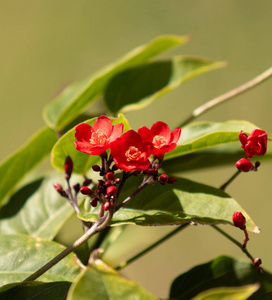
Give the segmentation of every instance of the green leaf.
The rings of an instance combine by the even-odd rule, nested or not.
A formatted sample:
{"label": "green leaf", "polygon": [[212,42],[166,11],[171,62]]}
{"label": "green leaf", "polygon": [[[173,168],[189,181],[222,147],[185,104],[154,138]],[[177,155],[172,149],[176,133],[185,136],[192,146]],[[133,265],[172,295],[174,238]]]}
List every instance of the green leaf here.
{"label": "green leaf", "polygon": [[41,300],[56,299],[61,300],[61,299],[65,300],[71,283],[63,281],[64,282],[52,282],[48,283],[38,282],[34,282],[14,283],[6,285],[0,288],[0,300],[14,299],[22,299]]}
{"label": "green leaf", "polygon": [[246,300],[254,293],[258,290],[259,286],[258,284],[253,284],[251,285],[247,285],[239,287],[221,287],[212,289],[202,292],[192,299],[193,300],[223,300],[221,299],[230,300]]}
{"label": "green leaf", "polygon": [[84,271],[83,270],[76,280],[72,285],[70,290],[68,294],[67,300],[81,300],[90,299],[109,300],[107,299],[116,300],[155,300],[156,298],[143,288],[134,282],[127,279],[121,276],[115,271],[109,267],[101,266],[94,266],[86,268]]}
{"label": "green leaf", "polygon": [[108,107],[113,113],[122,112],[126,112],[131,110],[140,109],[148,105],[164,94],[176,88],[184,82],[194,77],[225,65],[221,62],[215,62],[210,60],[198,58],[180,56],[169,60],[148,63],[125,70],[112,77],[105,91],[105,101]]}
{"label": "green leaf", "polygon": [[[158,183],[148,186],[130,202],[114,214],[112,221],[112,225],[130,224],[141,225],[161,225],[180,224],[190,222],[210,225],[213,224],[232,224],[232,216],[235,211],[241,211],[247,219],[247,229],[258,234],[259,229],[248,215],[240,206],[236,201],[227,194],[219,189],[214,188],[210,186],[198,183],[182,178],[178,178],[178,181],[173,185],[167,185],[163,186]],[[134,177],[127,181],[121,194],[120,199],[124,200],[129,195],[133,193],[141,183],[141,175],[136,178]],[[100,208],[91,208],[91,212],[83,212],[77,215],[83,220],[88,221],[96,221],[99,209]]]}
{"label": "green leaf", "polygon": [[15,186],[23,177],[29,171],[40,162],[43,158],[49,154],[53,146],[57,140],[57,135],[51,128],[45,128],[41,130],[19,150],[4,161],[0,166],[0,207],[4,199],[9,193],[11,193]]}
{"label": "green leaf", "polygon": [[[100,156],[95,156],[86,154],[76,150],[74,145],[75,139],[75,128],[73,128],[60,138],[58,142],[55,145],[52,151],[51,156],[52,165],[59,170],[63,171],[63,167],[67,156],[71,157],[74,163],[73,172],[77,173],[84,174],[91,168],[91,166],[99,163],[101,159]],[[124,123],[124,132],[129,130],[130,128],[128,123],[124,116],[120,114],[117,118],[111,118],[113,126],[118,123]],[[92,127],[97,118],[92,119],[85,122]]]}
{"label": "green leaf", "polygon": [[[24,280],[57,255],[66,248],[61,245],[54,242],[28,236],[24,235],[0,235],[0,286],[10,283]],[[56,281],[73,281],[81,269],[76,264],[77,257],[73,254],[70,254],[40,277],[38,279],[45,282]]]}
{"label": "green leaf", "polygon": [[[26,185],[19,190],[9,199],[8,203],[0,208],[0,234],[14,234],[18,233],[25,234],[46,239],[53,239],[67,219],[74,213],[73,209],[66,199],[60,196],[53,187],[53,183],[63,181],[63,177],[54,175],[47,179],[43,178],[38,179]],[[75,179],[73,176],[72,178],[73,182]]]}
{"label": "green leaf", "polygon": [[212,288],[242,286],[250,284],[260,284],[260,289],[250,297],[246,299],[271,299],[272,295],[272,274],[265,271],[261,274],[258,273],[255,266],[251,263],[225,256],[221,256],[209,262],[195,267],[185,273],[180,275],[173,281],[170,292],[170,298],[178,300],[187,300],[191,299],[198,294]]}
{"label": "green leaf", "polygon": [[167,36],[161,36],[155,39],[143,46],[137,48],[132,51],[115,63],[109,66],[82,82],[74,84],[68,87],[52,102],[45,107],[44,114],[45,120],[49,126],[60,130],[69,123],[76,117],[90,104],[102,94],[106,85],[112,77],[119,72],[125,69],[142,63],[148,61],[155,56],[175,46],[181,45],[187,42],[190,38],[178,36],[169,35]]}

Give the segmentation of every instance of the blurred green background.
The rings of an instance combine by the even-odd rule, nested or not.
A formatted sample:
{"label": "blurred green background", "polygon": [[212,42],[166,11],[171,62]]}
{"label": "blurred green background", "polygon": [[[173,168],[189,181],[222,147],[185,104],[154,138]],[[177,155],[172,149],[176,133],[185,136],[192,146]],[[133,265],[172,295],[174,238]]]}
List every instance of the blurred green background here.
{"label": "blurred green background", "polygon": [[[153,1],[147,0],[127,1],[123,0],[77,1],[58,0],[52,1],[4,1],[0,0],[0,101],[1,139],[0,160],[2,160],[21,145],[43,125],[42,112],[44,105],[54,98],[57,92],[69,83],[82,79],[117,59],[132,49],[149,41],[157,36],[165,34],[192,35],[192,41],[183,47],[166,54],[165,56],[183,54],[201,56],[228,62],[228,66],[199,77],[184,84],[177,90],[161,98],[145,109],[125,114],[134,129],[144,125],[149,126],[158,120],[165,121],[173,128],[185,119],[193,109],[210,99],[223,93],[251,79],[271,66],[272,62],[272,23],[271,18],[272,2],[268,0],[259,1],[251,0],[189,0]],[[176,276],[197,264],[205,262],[221,254],[231,255],[247,259],[240,250],[208,226],[192,226],[122,271],[124,275],[138,282],[158,296],[166,297],[171,282]],[[271,199],[272,193],[270,188],[272,162],[264,162],[257,173],[241,174],[227,191],[238,201],[262,230],[260,235],[250,234],[249,250],[253,256],[262,258],[264,267],[272,272]],[[267,131],[272,138],[271,112],[272,106],[272,79],[253,90],[203,115],[199,120],[223,121],[237,119],[250,121]],[[167,232],[170,228],[142,228],[130,227],[122,238],[127,240],[127,246],[121,249],[112,247],[106,257],[110,260],[118,252],[119,261],[148,245],[162,234]],[[218,187],[236,171],[234,165],[229,167],[184,174],[189,178]],[[241,232],[229,226],[224,226],[230,233],[242,241],[243,237]],[[132,253],[127,255],[128,250]]]}

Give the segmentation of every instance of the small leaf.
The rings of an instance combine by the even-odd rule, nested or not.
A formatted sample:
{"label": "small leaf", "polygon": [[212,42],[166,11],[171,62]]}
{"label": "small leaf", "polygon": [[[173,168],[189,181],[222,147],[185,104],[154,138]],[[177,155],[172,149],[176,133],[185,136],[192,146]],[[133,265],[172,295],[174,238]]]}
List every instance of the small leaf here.
{"label": "small leaf", "polygon": [[[24,280],[65,249],[62,245],[54,242],[32,237],[25,235],[0,235],[0,286],[10,283]],[[75,262],[77,258],[74,254],[70,254],[49,270],[40,277],[39,280],[47,282],[54,281],[73,281],[77,274],[79,273],[80,269]]]}
{"label": "small leaf", "polygon": [[[185,273],[180,275],[173,281],[170,292],[170,299],[183,300],[191,299],[200,293],[209,289],[221,287],[235,287],[253,284],[260,284],[260,289],[250,297],[245,299],[270,299],[272,295],[272,274],[265,271],[261,274],[258,273],[255,266],[251,263],[238,260],[225,256],[221,256],[209,262],[195,267]],[[240,299],[239,297],[234,299]]]}
{"label": "small leaf", "polygon": [[155,300],[156,298],[151,294],[143,288],[137,284],[121,276],[115,271],[109,268],[107,270],[99,268],[93,266],[85,269],[81,273],[76,280],[72,285],[70,290],[68,294],[67,300],[73,300],[94,299],[105,300],[109,299],[114,300]]}
{"label": "small leaf", "polygon": [[112,77],[105,91],[105,101],[108,107],[113,113],[122,112],[126,112],[131,110],[140,109],[146,106],[164,94],[176,88],[184,82],[194,77],[225,65],[221,62],[216,62],[205,59],[179,56],[170,60],[148,63],[125,70]]}
{"label": "small leaf", "polygon": [[220,287],[212,289],[207,290],[203,292],[202,292],[192,299],[193,300],[223,300],[221,299],[230,300],[246,300],[253,294],[258,290],[259,286],[258,284],[250,284],[252,285],[247,285],[239,287]]}
{"label": "small leaf", "polygon": [[[227,194],[219,189],[214,188],[210,186],[198,183],[182,178],[178,178],[178,181],[173,185],[167,185],[163,186],[157,183],[147,187],[130,202],[114,214],[112,221],[112,225],[132,224],[139,225],[163,225],[180,224],[190,222],[210,225],[215,224],[232,224],[232,216],[235,211],[241,211],[247,219],[247,229],[258,234],[259,229],[248,215],[240,206],[236,201]],[[129,195],[134,192],[141,183],[141,176],[127,181],[120,197],[122,201]],[[83,212],[77,215],[83,220],[88,221],[95,221],[99,212],[99,208],[92,208],[90,212]]]}
{"label": "small leaf", "polygon": [[132,51],[115,63],[105,68],[101,71],[82,82],[74,84],[68,87],[52,102],[47,105],[44,110],[44,118],[48,125],[53,128],[62,129],[75,118],[90,104],[102,94],[106,85],[112,76],[125,69],[142,63],[149,60],[155,56],[175,46],[185,44],[190,38],[178,36],[169,35],[167,36],[161,36],[155,39],[143,46],[139,47]]}
{"label": "small leaf", "polygon": [[57,140],[57,135],[51,128],[45,128],[41,130],[19,150],[4,161],[0,166],[0,206],[5,196],[7,196],[13,190],[16,185],[23,177],[29,171],[40,162],[43,158],[49,154],[53,146]]}
{"label": "small leaf", "polygon": [[[8,203],[0,208],[0,234],[14,234],[19,233],[47,239],[53,239],[63,225],[74,212],[71,206],[66,199],[60,196],[53,187],[53,183],[63,181],[62,176],[56,175],[46,179],[44,178],[39,179],[27,184],[19,190],[9,199]],[[82,197],[78,197],[79,205],[82,200]],[[76,180],[73,176],[71,180]]]}
{"label": "small leaf", "polygon": [[[58,142],[55,145],[52,151],[51,156],[52,165],[56,168],[62,171],[66,157],[69,156],[73,159],[74,165],[73,171],[76,173],[84,174],[94,165],[99,163],[101,159],[100,156],[89,155],[81,152],[75,149],[75,144],[74,146],[75,138],[75,128],[73,128],[60,138]],[[124,123],[124,132],[130,129],[129,125],[127,121],[123,115],[119,115],[118,118],[111,118],[113,126],[118,123]],[[84,122],[92,126],[97,119],[96,117],[92,119]]]}
{"label": "small leaf", "polygon": [[0,288],[0,300],[14,299],[24,299],[41,300],[56,299],[61,300],[61,299],[65,300],[71,283],[63,281],[61,282],[51,282],[49,283],[37,282],[33,281],[35,282],[13,283],[4,286]]}

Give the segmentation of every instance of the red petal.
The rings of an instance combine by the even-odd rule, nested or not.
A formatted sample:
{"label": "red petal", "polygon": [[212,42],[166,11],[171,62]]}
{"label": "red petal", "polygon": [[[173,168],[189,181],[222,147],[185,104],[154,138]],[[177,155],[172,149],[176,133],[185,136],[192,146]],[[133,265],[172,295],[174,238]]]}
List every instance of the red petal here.
{"label": "red petal", "polygon": [[171,134],[171,142],[177,143],[180,137],[181,133],[181,128],[177,127],[178,128],[175,128],[173,132]]}
{"label": "red petal", "polygon": [[81,141],[81,142],[85,141],[89,142],[90,139],[92,134],[93,130],[91,126],[85,123],[82,123],[77,126],[76,127],[75,137],[77,141]]}
{"label": "red petal", "polygon": [[113,142],[114,141],[118,138],[120,138],[123,132],[123,127],[125,126],[121,123],[117,123],[119,124],[114,125],[112,131],[112,133],[110,137],[109,142]]}
{"label": "red petal", "polygon": [[144,126],[140,128],[139,127],[138,132],[142,138],[143,142],[152,142],[152,141],[154,137],[154,135],[151,130]]}
{"label": "red petal", "polygon": [[170,141],[171,133],[171,132],[167,124],[163,122],[159,121],[152,125],[151,130],[154,135],[156,135],[163,136],[166,140],[168,142]]}
{"label": "red petal", "polygon": [[111,135],[113,128],[112,124],[109,118],[105,116],[100,116],[95,122],[93,126],[93,130],[97,131],[98,129],[108,136],[109,137]]}

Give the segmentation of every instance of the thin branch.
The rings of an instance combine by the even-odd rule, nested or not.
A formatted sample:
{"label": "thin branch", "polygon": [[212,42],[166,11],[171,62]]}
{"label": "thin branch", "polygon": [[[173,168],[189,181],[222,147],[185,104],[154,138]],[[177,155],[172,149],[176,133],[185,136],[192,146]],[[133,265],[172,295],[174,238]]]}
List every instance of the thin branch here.
{"label": "thin branch", "polygon": [[153,249],[157,246],[165,241],[171,237],[175,234],[187,227],[189,224],[190,223],[186,223],[179,226],[179,227],[167,234],[151,245],[149,246],[145,249],[128,260],[121,263],[114,269],[119,270],[125,267],[132,262],[145,254]]}
{"label": "thin branch", "polygon": [[242,172],[238,171],[237,172],[236,171],[232,177],[231,175],[231,178],[221,186],[220,187],[221,190],[225,191],[226,187]]}
{"label": "thin branch", "polygon": [[191,116],[190,116],[178,127],[182,127],[186,125],[194,119],[198,117],[209,110],[210,109],[214,107],[243,93],[257,86],[261,83],[268,79],[272,76],[272,67],[267,70],[251,80],[244,84],[228,92],[205,103],[194,110]]}

